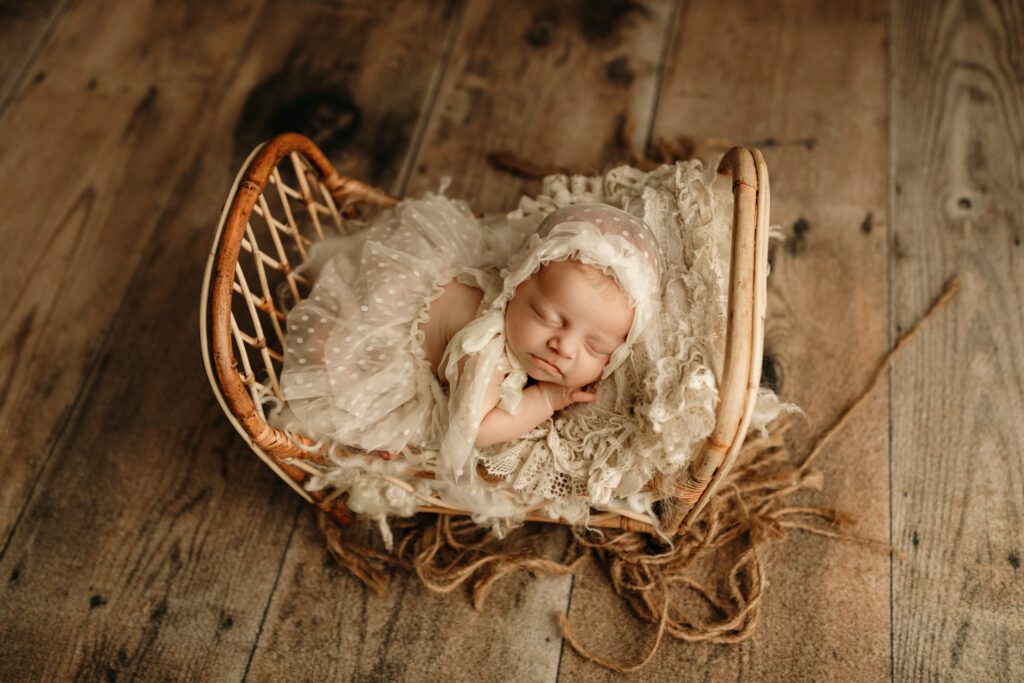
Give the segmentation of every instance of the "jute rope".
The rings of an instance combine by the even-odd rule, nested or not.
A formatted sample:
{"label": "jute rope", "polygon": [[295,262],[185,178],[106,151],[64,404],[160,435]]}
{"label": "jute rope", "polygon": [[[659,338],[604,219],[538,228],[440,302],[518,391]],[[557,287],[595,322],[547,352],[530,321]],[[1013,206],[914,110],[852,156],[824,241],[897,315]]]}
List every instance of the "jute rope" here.
{"label": "jute rope", "polygon": [[877,368],[868,385],[800,461],[794,458],[785,437],[793,422],[787,416],[775,422],[765,436],[749,438],[720,490],[690,527],[682,531],[671,547],[646,534],[576,529],[560,558],[546,558],[539,547],[552,527],[545,525],[526,525],[500,541],[467,519],[445,515],[424,515],[394,521],[395,550],[390,553],[352,541],[322,512],[319,519],[329,550],[340,565],[378,594],[386,590],[389,568],[414,573],[431,591],[448,592],[467,584],[475,608],[481,608],[492,586],[501,578],[522,568],[535,576],[575,573],[589,555],[605,568],[613,589],[639,618],[658,627],[644,655],[634,663],[624,663],[596,653],[582,642],[563,611],[558,613],[558,624],[567,643],[584,658],[614,671],[631,673],[652,660],[666,634],[679,640],[736,643],[749,638],[755,630],[766,583],[763,548],[784,539],[789,529],[859,543],[904,556],[884,542],[858,536],[847,531],[859,522],[855,516],[830,508],[783,504],[785,500],[801,489],[821,489],[823,477],[811,464],[881,380],[896,355],[960,288],[955,277],[921,320],[896,345]]}

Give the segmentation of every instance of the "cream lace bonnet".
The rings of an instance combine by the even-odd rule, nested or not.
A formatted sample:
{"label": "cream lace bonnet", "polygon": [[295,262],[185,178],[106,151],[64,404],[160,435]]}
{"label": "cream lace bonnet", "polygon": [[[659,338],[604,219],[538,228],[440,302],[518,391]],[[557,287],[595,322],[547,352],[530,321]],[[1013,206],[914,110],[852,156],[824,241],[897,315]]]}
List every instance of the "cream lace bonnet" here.
{"label": "cream lace bonnet", "polygon": [[613,278],[628,297],[635,311],[633,324],[624,343],[613,352],[600,379],[605,379],[626,360],[633,343],[640,339],[657,315],[661,299],[662,279],[661,253],[652,231],[639,219],[611,205],[588,202],[567,206],[550,213],[502,271],[503,290],[493,303],[491,308],[503,311],[514,295],[517,287],[534,274],[545,264],[571,258],[583,263],[597,267]]}

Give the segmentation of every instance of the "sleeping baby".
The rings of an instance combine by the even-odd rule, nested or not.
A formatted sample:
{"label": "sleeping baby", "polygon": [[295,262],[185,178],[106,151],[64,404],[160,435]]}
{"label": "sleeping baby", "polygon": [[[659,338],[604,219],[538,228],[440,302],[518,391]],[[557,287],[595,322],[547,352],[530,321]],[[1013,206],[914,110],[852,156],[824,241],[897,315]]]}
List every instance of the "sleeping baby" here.
{"label": "sleeping baby", "polygon": [[596,400],[594,385],[621,365],[655,316],[661,293],[660,255],[653,235],[642,221],[610,205],[580,202],[549,213],[509,259],[465,206],[439,195],[428,195],[387,210],[356,237],[341,241],[327,258],[308,297],[293,308],[287,318],[287,350],[281,379],[282,395],[304,434],[347,448],[398,454],[420,449],[437,451],[436,476],[454,483],[474,477],[478,448],[516,440],[571,404]]}

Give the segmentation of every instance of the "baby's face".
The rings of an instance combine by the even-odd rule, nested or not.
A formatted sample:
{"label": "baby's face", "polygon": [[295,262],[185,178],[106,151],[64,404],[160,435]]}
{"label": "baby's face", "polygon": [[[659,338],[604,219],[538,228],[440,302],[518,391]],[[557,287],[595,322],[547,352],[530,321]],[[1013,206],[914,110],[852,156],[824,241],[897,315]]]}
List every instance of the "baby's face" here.
{"label": "baby's face", "polygon": [[599,379],[614,350],[624,342],[632,325],[634,313],[628,298],[615,281],[599,269],[571,260],[548,263],[517,287],[515,295],[506,308],[505,323],[508,345],[527,373],[535,379],[572,387],[581,387]]}

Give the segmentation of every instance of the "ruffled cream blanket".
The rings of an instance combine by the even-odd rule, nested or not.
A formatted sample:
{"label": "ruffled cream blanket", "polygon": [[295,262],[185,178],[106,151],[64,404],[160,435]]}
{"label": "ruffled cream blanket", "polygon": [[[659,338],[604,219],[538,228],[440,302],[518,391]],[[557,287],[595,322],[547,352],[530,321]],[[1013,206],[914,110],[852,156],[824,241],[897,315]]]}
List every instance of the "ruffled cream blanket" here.
{"label": "ruffled cream blanket", "polygon": [[[539,196],[521,198],[518,208],[507,216],[488,219],[497,252],[513,253],[549,212],[577,202],[594,201],[611,204],[645,220],[662,248],[666,271],[661,316],[644,340],[634,346],[631,357],[598,386],[598,402],[570,406],[517,441],[479,451],[478,455],[491,483],[478,478],[466,486],[416,477],[415,472],[434,467],[438,453],[426,450],[396,462],[358,456],[335,459],[308,483],[309,490],[329,489],[347,494],[350,510],[378,520],[386,542],[390,540],[387,515],[410,516],[422,502],[455,505],[471,511],[475,522],[492,527],[499,535],[522,522],[528,512],[536,511],[577,524],[586,524],[591,510],[629,510],[654,516],[653,505],[659,494],[643,488],[657,474],[672,474],[684,468],[713,429],[724,350],[732,208],[731,182],[697,161],[686,161],[645,172],[624,165],[598,177],[556,175],[546,178]],[[780,404],[772,392],[761,390],[750,429],[762,431],[779,414]]]}

